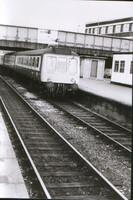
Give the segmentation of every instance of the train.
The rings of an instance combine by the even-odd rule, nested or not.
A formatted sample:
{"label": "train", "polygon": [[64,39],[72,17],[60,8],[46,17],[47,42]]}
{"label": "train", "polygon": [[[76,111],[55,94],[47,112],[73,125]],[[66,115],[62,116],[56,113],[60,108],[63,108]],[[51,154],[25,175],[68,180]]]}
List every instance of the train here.
{"label": "train", "polygon": [[67,91],[68,92],[76,92],[78,89],[78,85],[80,70],[80,59],[78,55],[74,52],[71,50],[67,48],[61,48],[57,47],[53,46],[55,47],[49,47],[45,49],[33,50],[24,51],[20,52],[13,52],[5,54],[3,60],[3,68],[7,68],[12,70],[12,71],[22,75],[30,81],[39,88],[42,88],[44,92],[45,92],[51,96],[60,95],[65,95]]}
{"label": "train", "polygon": [[0,66],[4,65],[3,64],[3,61],[4,55],[2,54],[0,54]]}

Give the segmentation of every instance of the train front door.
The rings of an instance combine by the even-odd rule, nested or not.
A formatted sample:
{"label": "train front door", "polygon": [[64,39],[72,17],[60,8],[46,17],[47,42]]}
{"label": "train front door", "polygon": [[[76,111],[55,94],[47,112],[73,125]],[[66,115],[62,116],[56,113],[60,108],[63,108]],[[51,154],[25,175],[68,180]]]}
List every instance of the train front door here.
{"label": "train front door", "polygon": [[90,77],[97,78],[97,74],[98,62],[97,60],[92,60],[91,69]]}

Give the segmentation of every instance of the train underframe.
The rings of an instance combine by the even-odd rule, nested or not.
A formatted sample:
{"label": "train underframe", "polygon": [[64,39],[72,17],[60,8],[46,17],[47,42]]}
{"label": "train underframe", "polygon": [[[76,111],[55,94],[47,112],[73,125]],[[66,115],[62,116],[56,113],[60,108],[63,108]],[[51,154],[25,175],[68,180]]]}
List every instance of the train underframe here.
{"label": "train underframe", "polygon": [[78,85],[75,83],[71,84],[59,83],[48,82],[44,84],[46,86],[48,95],[51,96],[56,96],[60,95],[58,96],[63,96],[68,92],[73,92],[73,93],[77,91],[78,89]]}
{"label": "train underframe", "polygon": [[34,89],[50,97],[63,96],[64,96],[69,93],[75,94],[75,93],[78,89],[78,85],[76,83],[70,84],[56,83],[50,82],[44,83],[36,81],[32,79],[28,80],[29,83],[28,84],[32,90],[33,89]]}
{"label": "train underframe", "polygon": [[63,96],[67,93],[75,93],[78,89],[78,85],[75,83],[70,84],[62,83],[45,82],[41,82],[30,77],[26,76],[25,75],[15,71],[11,69],[2,67],[0,71],[6,75],[7,75],[11,76],[19,82],[27,86],[31,89],[36,90],[47,95],[48,96],[54,97],[57,96]]}

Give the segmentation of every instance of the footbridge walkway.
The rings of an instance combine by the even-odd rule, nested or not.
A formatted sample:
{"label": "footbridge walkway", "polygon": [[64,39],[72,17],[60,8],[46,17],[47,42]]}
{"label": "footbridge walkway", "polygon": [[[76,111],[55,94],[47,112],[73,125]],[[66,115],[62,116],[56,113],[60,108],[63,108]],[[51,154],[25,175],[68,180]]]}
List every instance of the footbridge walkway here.
{"label": "footbridge walkway", "polygon": [[5,50],[14,50],[16,51],[21,50],[47,48],[45,47],[52,45],[56,46],[55,45],[63,47],[67,47],[72,49],[80,55],[90,55],[107,56],[111,56],[115,52],[129,52],[133,51],[133,41],[129,39],[121,38],[110,36],[100,35],[88,34],[76,32],[72,32],[56,30],[41,29],[35,28],[17,26],[5,25],[0,25],[0,49]]}

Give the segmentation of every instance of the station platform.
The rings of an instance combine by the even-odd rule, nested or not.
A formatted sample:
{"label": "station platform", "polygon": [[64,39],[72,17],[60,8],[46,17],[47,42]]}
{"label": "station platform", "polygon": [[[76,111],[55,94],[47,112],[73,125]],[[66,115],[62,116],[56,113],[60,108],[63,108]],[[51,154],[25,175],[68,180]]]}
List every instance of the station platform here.
{"label": "station platform", "polygon": [[104,98],[112,100],[117,102],[128,106],[132,106],[132,88],[124,86],[114,84],[109,81],[111,80],[106,78],[103,80],[99,80],[80,78],[79,83],[79,89],[83,91],[91,93],[95,95],[100,96]]}
{"label": "station platform", "polygon": [[11,143],[10,140],[3,118],[1,112],[0,115],[0,198],[29,198],[29,197],[20,169]]}

